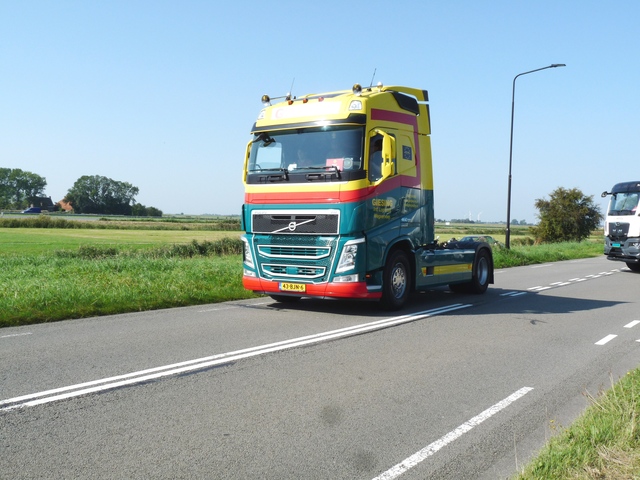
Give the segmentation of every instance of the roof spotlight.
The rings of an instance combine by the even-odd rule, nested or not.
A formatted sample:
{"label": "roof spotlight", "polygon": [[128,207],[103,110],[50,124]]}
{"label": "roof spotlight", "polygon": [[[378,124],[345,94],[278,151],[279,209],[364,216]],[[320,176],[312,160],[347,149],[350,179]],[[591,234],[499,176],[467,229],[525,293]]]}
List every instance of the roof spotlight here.
{"label": "roof spotlight", "polygon": [[357,84],[354,84],[352,88],[353,94],[357,95],[357,96],[361,95],[362,91],[362,89],[361,85],[356,83]]}
{"label": "roof spotlight", "polygon": [[270,105],[270,97],[266,94],[262,96],[262,103],[265,105]]}

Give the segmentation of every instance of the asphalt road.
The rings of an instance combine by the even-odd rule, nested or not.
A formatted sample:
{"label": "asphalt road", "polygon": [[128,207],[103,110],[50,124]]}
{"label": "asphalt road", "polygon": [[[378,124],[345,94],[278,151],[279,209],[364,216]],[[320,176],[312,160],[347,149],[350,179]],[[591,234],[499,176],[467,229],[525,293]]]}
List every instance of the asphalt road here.
{"label": "asphalt road", "polygon": [[568,425],[589,404],[585,392],[596,393],[640,363],[640,324],[635,297],[640,277],[619,264],[599,258],[496,271],[496,283],[482,296],[454,294],[443,288],[413,297],[408,308],[393,315],[380,310],[375,303],[304,300],[291,307],[263,299],[79,320],[0,330],[0,478],[383,479],[495,479],[511,477],[557,429]]}

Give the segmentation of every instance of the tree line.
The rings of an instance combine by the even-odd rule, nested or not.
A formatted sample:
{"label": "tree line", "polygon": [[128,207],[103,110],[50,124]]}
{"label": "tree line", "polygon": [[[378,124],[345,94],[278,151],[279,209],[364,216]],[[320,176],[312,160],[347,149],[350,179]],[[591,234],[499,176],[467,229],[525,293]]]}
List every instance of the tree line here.
{"label": "tree line", "polygon": [[[154,207],[148,207],[136,202],[135,198],[140,189],[128,182],[117,181],[104,176],[94,175],[80,177],[68,191],[62,201],[71,206],[74,213],[83,214],[101,214],[146,216],[161,217],[164,212]],[[45,178],[37,174],[19,169],[0,168],[0,209],[11,209],[20,210],[35,204],[43,197],[47,183]],[[60,210],[60,202],[55,204],[54,209]]]}

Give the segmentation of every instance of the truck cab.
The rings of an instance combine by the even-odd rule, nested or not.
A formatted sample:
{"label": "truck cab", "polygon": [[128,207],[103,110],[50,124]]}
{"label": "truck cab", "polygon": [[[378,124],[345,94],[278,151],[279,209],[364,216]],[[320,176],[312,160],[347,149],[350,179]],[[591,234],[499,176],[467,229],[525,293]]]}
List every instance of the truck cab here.
{"label": "truck cab", "polygon": [[247,146],[243,172],[245,199],[242,211],[244,254],[243,284],[247,289],[266,294],[281,302],[296,301],[303,296],[380,300],[384,308],[397,309],[404,305],[410,292],[438,285],[466,286],[481,294],[493,280],[493,261],[490,247],[482,242],[439,244],[434,237],[434,202],[430,134],[430,117],[427,91],[403,86],[381,86],[363,88],[358,83],[350,90],[275,99],[263,95],[264,106],[252,128],[252,139]]}
{"label": "truck cab", "polygon": [[603,192],[602,197],[611,196],[607,211],[604,228],[605,241],[604,246],[604,253],[609,260],[622,261],[633,271],[640,272],[640,209],[638,205],[640,201],[640,180],[615,184],[610,192]]}

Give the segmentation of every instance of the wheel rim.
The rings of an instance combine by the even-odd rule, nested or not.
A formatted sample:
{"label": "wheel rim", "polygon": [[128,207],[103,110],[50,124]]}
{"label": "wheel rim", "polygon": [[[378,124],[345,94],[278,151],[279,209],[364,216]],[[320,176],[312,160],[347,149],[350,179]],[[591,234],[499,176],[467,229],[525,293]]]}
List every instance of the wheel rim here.
{"label": "wheel rim", "polygon": [[402,298],[404,294],[407,287],[407,281],[406,272],[402,264],[398,263],[394,267],[391,278],[391,288],[394,298],[398,299]]}

